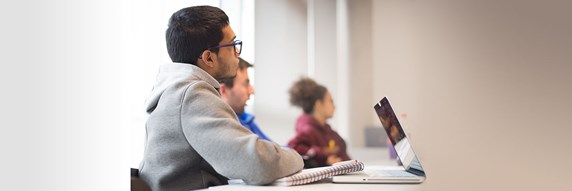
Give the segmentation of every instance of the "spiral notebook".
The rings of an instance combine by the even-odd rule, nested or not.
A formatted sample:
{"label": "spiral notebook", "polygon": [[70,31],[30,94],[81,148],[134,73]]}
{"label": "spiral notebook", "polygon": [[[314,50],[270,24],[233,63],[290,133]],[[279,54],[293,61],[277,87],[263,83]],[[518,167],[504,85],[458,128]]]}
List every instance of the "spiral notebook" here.
{"label": "spiral notebook", "polygon": [[360,171],[364,170],[364,164],[356,160],[347,160],[349,161],[344,161],[336,163],[331,166],[305,169],[293,175],[278,179],[272,183],[272,185],[283,186],[291,186],[311,183],[327,178],[337,175],[343,174]]}

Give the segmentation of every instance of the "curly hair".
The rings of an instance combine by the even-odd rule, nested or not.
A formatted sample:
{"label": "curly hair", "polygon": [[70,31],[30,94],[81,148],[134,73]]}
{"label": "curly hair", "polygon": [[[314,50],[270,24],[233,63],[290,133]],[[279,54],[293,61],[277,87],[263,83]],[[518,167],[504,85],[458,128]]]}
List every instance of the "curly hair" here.
{"label": "curly hair", "polygon": [[296,81],[293,85],[289,90],[290,99],[290,103],[295,106],[301,107],[303,111],[308,114],[313,112],[315,103],[319,100],[323,100],[327,91],[327,88],[317,83],[313,80],[307,77],[302,77],[300,80]]}

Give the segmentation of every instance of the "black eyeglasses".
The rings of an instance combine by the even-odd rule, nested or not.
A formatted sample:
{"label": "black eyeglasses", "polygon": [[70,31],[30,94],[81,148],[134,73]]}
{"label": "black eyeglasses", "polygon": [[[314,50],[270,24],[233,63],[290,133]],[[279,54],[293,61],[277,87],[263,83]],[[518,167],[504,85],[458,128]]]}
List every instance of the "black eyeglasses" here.
{"label": "black eyeglasses", "polygon": [[233,43],[220,45],[214,47],[208,48],[208,50],[212,50],[213,49],[225,47],[234,46],[234,48],[235,52],[239,55],[241,54],[242,46],[242,41],[240,40],[235,40]]}

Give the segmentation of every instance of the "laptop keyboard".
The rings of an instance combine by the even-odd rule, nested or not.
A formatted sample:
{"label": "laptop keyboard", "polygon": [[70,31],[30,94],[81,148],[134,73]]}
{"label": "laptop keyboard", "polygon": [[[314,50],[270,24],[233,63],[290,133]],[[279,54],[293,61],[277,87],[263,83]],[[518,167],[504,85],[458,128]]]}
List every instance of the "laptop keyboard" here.
{"label": "laptop keyboard", "polygon": [[403,170],[363,170],[370,176],[383,176],[402,177],[415,177],[416,175],[410,173]]}

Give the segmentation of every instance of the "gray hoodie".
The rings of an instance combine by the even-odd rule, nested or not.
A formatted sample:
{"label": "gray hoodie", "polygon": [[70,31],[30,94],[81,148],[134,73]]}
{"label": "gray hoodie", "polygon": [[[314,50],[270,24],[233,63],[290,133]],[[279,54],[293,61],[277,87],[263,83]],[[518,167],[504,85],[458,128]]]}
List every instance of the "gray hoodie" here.
{"label": "gray hoodie", "polygon": [[156,83],[147,102],[147,110],[149,114],[146,126],[146,137],[144,157],[140,167],[140,175],[155,191],[162,190],[184,190],[204,188],[215,185],[227,184],[227,178],[241,179],[248,184],[262,185],[270,183],[276,179],[295,173],[303,168],[303,162],[301,156],[295,151],[261,139],[240,124],[233,110],[221,99],[218,91],[219,83],[205,71],[194,65],[179,63],[172,63],[161,66]]}

